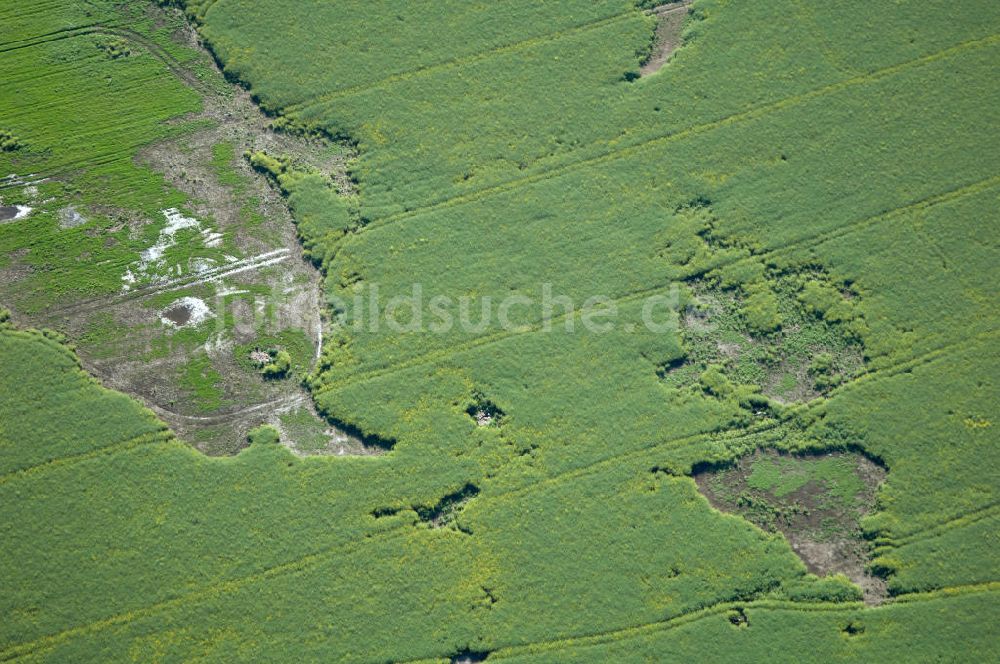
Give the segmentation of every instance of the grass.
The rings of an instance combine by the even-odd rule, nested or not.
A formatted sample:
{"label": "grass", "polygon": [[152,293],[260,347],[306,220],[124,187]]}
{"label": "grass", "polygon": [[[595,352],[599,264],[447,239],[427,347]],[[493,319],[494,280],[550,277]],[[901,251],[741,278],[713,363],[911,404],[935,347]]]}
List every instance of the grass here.
{"label": "grass", "polygon": [[[596,293],[614,299],[620,324],[604,335],[582,333],[578,311],[546,332],[540,306],[517,309],[514,327],[440,333],[335,326],[309,383],[320,411],[359,432],[397,443],[380,457],[302,459],[262,439],[232,459],[208,459],[173,439],[137,404],[92,384],[57,340],[5,328],[0,386],[14,416],[0,417],[0,445],[9,474],[0,481],[4,570],[0,657],[30,654],[39,660],[174,659],[445,660],[465,650],[534,661],[614,661],[678,656],[722,660],[788,654],[818,660],[989,658],[998,566],[987,550],[995,500],[996,322],[996,217],[1000,91],[991,73],[999,51],[1000,14],[992,2],[956,14],[939,2],[807,6],[799,2],[743,3],[697,0],[684,45],[658,74],[629,82],[651,37],[652,21],[628,2],[510,3],[447,2],[401,8],[355,1],[320,7],[219,0],[187,5],[221,62],[290,127],[308,127],[357,144],[357,195],[344,196],[327,178],[297,165],[266,168],[286,193],[308,256],[324,270],[324,295],[332,303],[380,290],[383,298],[409,295],[415,281],[429,294],[539,298],[542,283],[579,303]],[[197,108],[198,98],[142,53],[115,58],[73,37],[0,54],[17,87],[0,123],[37,153],[0,152],[0,167],[55,169],[112,159],[76,179],[39,184],[39,196],[101,201],[153,215],[180,196],[131,160],[138,148],[175,130],[162,122]],[[875,512],[860,522],[897,602],[864,610],[853,586],[809,575],[784,538],[712,510],[689,476],[698,463],[732,461],[761,447],[793,452],[862,449],[890,469]],[[121,245],[120,267],[141,244],[109,219],[57,233],[52,210],[0,228],[0,253],[13,262],[26,237],[39,237],[33,272],[13,304],[41,308],[59,293],[111,291],[113,273],[79,258],[102,223]],[[712,335],[649,332],[641,323],[643,297],[675,286],[684,294],[709,290],[724,303]],[[82,83],[79,127],[55,126],[28,102],[65,102],[28,72],[44,68],[67,91],[77,62],[106,75]],[[39,35],[92,20],[70,3],[51,3],[34,12],[7,11],[14,37]],[[450,515],[454,528],[427,528],[420,515],[470,487],[478,492]],[[850,492],[844,468],[820,463],[800,475]],[[212,149],[212,168],[226,179],[235,157],[224,141]],[[480,402],[504,413],[497,426],[479,426],[468,409]],[[783,492],[794,485],[765,465],[752,481]],[[794,385],[812,381],[808,403],[772,404]],[[123,98],[134,111],[124,123],[98,119]],[[719,355],[718,342],[744,344],[734,359]],[[204,366],[192,368],[192,386],[212,382]]]}
{"label": "grass", "polygon": [[203,355],[192,359],[183,367],[177,383],[182,390],[186,390],[193,395],[193,401],[197,408],[203,412],[211,412],[217,410],[222,406],[224,395],[220,385],[222,381],[222,376],[212,365],[211,359]]}
{"label": "grass", "polygon": [[291,440],[295,441],[296,449],[301,452],[311,452],[327,449],[330,437],[326,432],[328,427],[325,422],[316,416],[306,408],[300,408],[280,415],[279,419],[283,429]]}
{"label": "grass", "polygon": [[811,481],[823,484],[829,494],[837,499],[845,507],[851,507],[864,488],[857,474],[856,466],[849,457],[840,456],[804,463],[791,459],[772,459],[755,464],[747,482],[750,487],[771,492],[780,498],[803,487]]}

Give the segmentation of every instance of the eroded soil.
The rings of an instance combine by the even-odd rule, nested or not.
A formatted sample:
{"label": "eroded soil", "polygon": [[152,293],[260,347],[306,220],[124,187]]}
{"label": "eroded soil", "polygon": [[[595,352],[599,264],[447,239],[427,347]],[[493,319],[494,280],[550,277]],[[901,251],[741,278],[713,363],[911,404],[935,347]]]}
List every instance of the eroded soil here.
{"label": "eroded soil", "polygon": [[[193,29],[186,23],[173,39],[202,51],[202,65],[212,67],[218,80],[208,83],[142,35],[125,30],[114,31],[120,38],[162,60],[172,73],[204,96],[203,112],[173,121],[186,129],[170,140],[145,147],[135,158],[136,163],[162,174],[169,184],[190,197],[185,210],[165,209],[159,217],[106,206],[65,206],[58,217],[61,229],[99,220],[87,233],[108,233],[126,228],[137,243],[167,218],[167,229],[123,270],[121,293],[86,300],[70,299],[38,312],[26,312],[9,303],[19,324],[58,329],[73,339],[85,368],[108,386],[140,398],[187,441],[209,454],[232,454],[247,444],[246,432],[262,423],[276,421],[283,409],[309,401],[298,380],[311,370],[321,344],[325,322],[320,303],[320,275],[313,265],[304,259],[291,216],[280,193],[245,161],[244,151],[260,150],[285,155],[324,174],[341,193],[350,193],[353,184],[346,171],[352,148],[326,139],[276,132],[245,90],[225,82]],[[294,371],[285,380],[264,380],[248,354],[255,344],[296,350]],[[339,441],[332,453],[364,453],[361,444],[333,429],[308,408],[315,425]],[[18,279],[29,273],[12,259],[1,276],[15,288]],[[18,214],[18,207],[0,209],[0,219]],[[172,10],[150,6],[143,11],[157,15]],[[203,302],[204,312],[177,302]],[[312,453],[291,440],[286,442],[300,453]],[[27,186],[33,182],[6,181],[4,185]]]}
{"label": "eroded soil", "polygon": [[870,549],[860,527],[860,519],[874,509],[876,492],[886,475],[885,469],[861,454],[845,452],[800,456],[785,455],[772,451],[757,451],[730,466],[698,472],[693,476],[700,491],[717,510],[740,515],[766,531],[782,533],[810,572],[820,576],[841,573],[862,588],[865,602],[871,606],[881,603],[887,594],[885,581],[867,572]]}
{"label": "eroded soil", "polygon": [[642,65],[640,69],[640,76],[647,76],[660,70],[667,62],[674,51],[682,45],[682,30],[685,19],[688,13],[689,1],[677,2],[662,5],[650,11],[657,17],[658,22],[650,55]]}

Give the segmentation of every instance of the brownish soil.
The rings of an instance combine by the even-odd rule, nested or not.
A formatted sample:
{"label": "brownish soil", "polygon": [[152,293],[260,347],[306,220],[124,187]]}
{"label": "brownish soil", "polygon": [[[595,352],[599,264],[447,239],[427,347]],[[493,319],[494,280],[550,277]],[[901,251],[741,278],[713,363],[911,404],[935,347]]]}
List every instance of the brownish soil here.
{"label": "brownish soil", "polygon": [[[267,335],[290,329],[302,330],[318,350],[325,324],[320,305],[320,274],[303,256],[291,216],[280,193],[240,157],[231,164],[242,181],[241,191],[222,181],[212,164],[214,145],[231,143],[237,156],[250,149],[286,155],[327,175],[340,193],[353,194],[353,184],[346,172],[352,149],[321,139],[276,132],[245,90],[225,82],[192,27],[176,33],[175,40],[202,50],[202,63],[214,68],[218,79],[213,83],[204,81],[143,35],[124,29],[100,29],[130,41],[163,61],[172,73],[203,96],[205,109],[197,115],[180,118],[176,122],[206,121],[203,126],[171,140],[147,146],[134,158],[137,163],[163,174],[168,183],[189,196],[187,211],[208,229],[232,237],[238,251],[232,263],[186,266],[183,273],[111,296],[65,302],[31,315],[18,314],[19,324],[53,328],[66,333],[75,344],[84,366],[107,386],[137,396],[183,438],[208,454],[232,454],[245,446],[248,430],[273,418],[273,412],[284,404],[309,400],[296,378],[266,381],[235,358],[235,346],[253,343],[261,332],[265,298],[251,294],[267,292],[267,306],[277,312],[266,319]],[[179,375],[191,360],[207,358],[220,376],[221,405],[210,410],[179,384]],[[207,343],[196,346],[174,340],[192,312],[168,303],[185,295],[203,299],[214,316],[202,324],[212,331]],[[73,214],[110,218],[114,230],[128,227],[135,238],[150,223],[162,223],[163,218],[150,219],[132,211],[96,206]],[[96,346],[86,334],[102,321],[120,332],[110,343],[106,339]],[[13,255],[4,277],[15,279],[27,269]],[[145,11],[154,19],[169,10],[150,5]],[[261,221],[251,227],[247,222],[248,206]],[[250,293],[243,297],[225,295],[234,292]],[[177,327],[162,323],[163,315]]]}
{"label": "brownish soil", "polygon": [[694,478],[700,491],[717,510],[740,515],[766,530],[783,534],[794,552],[803,560],[809,572],[821,576],[840,573],[862,588],[865,604],[877,605],[887,597],[886,581],[870,574],[867,569],[870,552],[869,544],[863,539],[859,523],[860,519],[874,509],[876,492],[887,473],[882,467],[860,454],[836,452],[821,456],[851,457],[856,465],[856,473],[864,488],[857,498],[857,509],[848,510],[828,499],[827,488],[813,480],[781,497],[749,486],[747,482],[755,462],[768,458],[821,458],[817,456],[789,457],[773,451],[758,451],[742,458],[732,467],[695,473]]}
{"label": "brownish soil", "polygon": [[650,55],[640,69],[640,76],[646,76],[660,70],[666,63],[671,55],[682,43],[681,34],[684,20],[687,15],[690,0],[682,2],[676,2],[662,5],[650,11],[657,16],[658,23],[655,33],[653,49]]}

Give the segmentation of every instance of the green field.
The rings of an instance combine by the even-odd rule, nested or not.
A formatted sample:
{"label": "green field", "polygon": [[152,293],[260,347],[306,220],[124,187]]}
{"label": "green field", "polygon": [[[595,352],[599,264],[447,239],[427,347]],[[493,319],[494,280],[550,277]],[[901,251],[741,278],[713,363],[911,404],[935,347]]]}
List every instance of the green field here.
{"label": "green field", "polygon": [[[31,205],[29,217],[0,222],[0,303],[13,311],[0,325],[0,661],[569,661],[991,661],[1000,594],[997,526],[1000,282],[1000,6],[995,3],[695,0],[685,12],[681,46],[658,72],[639,78],[657,20],[633,0],[362,2],[220,1],[132,2],[12,2],[0,10],[0,90],[0,128],[7,137],[0,155],[0,206]],[[857,544],[884,590],[875,601],[845,576],[811,574],[780,523],[804,486],[856,519],[831,531]],[[122,273],[163,236],[174,207],[203,224],[175,231],[161,268],[168,272],[201,259],[255,268],[225,286],[187,281],[174,291],[153,280],[122,300]],[[221,291],[230,308],[206,325],[165,331],[157,313],[182,296],[211,300]],[[294,294],[317,292],[323,316],[296,312],[274,330],[261,323]],[[254,350],[287,351],[289,375],[272,381],[249,358]],[[118,365],[158,367],[154,390],[116,381]],[[252,258],[295,241],[305,260],[255,267]],[[747,477],[704,496],[701,473],[736,469]],[[880,469],[872,501],[852,461],[859,453]],[[742,516],[732,485],[769,504]],[[190,41],[185,14],[222,68]],[[267,420],[283,437],[258,431],[246,446],[248,429]],[[242,333],[240,313],[260,305],[253,327]],[[592,330],[594,297],[608,329]],[[328,439],[334,427],[351,441],[338,449]],[[398,318],[384,311],[393,297],[404,304]],[[268,113],[259,117],[241,87]]]}

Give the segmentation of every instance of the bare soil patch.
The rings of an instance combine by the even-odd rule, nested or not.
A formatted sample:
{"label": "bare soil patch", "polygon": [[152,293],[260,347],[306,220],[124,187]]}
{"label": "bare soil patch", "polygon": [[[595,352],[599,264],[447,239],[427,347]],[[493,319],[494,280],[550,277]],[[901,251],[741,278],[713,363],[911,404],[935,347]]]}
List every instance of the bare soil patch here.
{"label": "bare soil patch", "polygon": [[693,475],[699,489],[716,509],[740,515],[765,530],[782,533],[809,571],[819,576],[841,573],[861,587],[866,604],[880,604],[887,594],[885,581],[868,572],[867,563],[870,557],[870,547],[860,528],[860,519],[874,509],[876,492],[886,475],[885,469],[863,455],[851,452],[834,452],[818,455],[786,455],[771,451],[757,451],[726,467],[703,469]]}
{"label": "bare soil patch", "polygon": [[[134,161],[161,173],[172,186],[188,195],[190,201],[179,214],[196,219],[199,226],[178,227],[178,238],[202,231],[195,239],[159,244],[145,250],[154,265],[164,250],[188,252],[190,257],[168,269],[151,268],[148,276],[134,271],[136,280],[120,293],[83,300],[69,297],[40,312],[17,312],[17,302],[8,303],[26,325],[54,328],[67,334],[76,345],[84,367],[108,386],[136,396],[156,412],[184,439],[208,454],[232,454],[247,445],[246,431],[274,419],[284,404],[309,400],[299,381],[318,354],[325,323],[320,304],[320,274],[303,256],[291,215],[280,193],[240,156],[246,151],[262,150],[287,155],[327,175],[342,193],[353,193],[353,182],[346,171],[351,149],[328,140],[274,131],[247,91],[226,82],[216,67],[217,81],[207,81],[139,33],[119,28],[106,31],[145,49],[164,62],[173,73],[204,96],[203,112],[174,120],[187,128],[172,139],[144,147]],[[96,216],[107,222],[92,232],[100,235],[129,227],[132,240],[142,238],[150,224],[163,224],[163,218],[135,211],[96,206],[78,209],[69,204],[59,211],[60,226],[68,229]],[[301,348],[293,376],[265,382],[242,348],[270,338]],[[361,444],[323,420],[322,429],[331,431],[330,454],[370,453]],[[29,186],[38,181],[31,176],[0,178],[0,188]],[[175,35],[178,41],[200,49],[198,34],[189,26]],[[15,279],[27,269],[19,257],[4,268],[3,278]],[[0,221],[13,221],[26,214],[19,206],[0,207]],[[144,10],[154,22],[175,9],[150,6]],[[202,48],[201,64],[215,67],[212,56]],[[198,299],[208,311],[177,304]]]}
{"label": "bare soil patch", "polygon": [[640,68],[640,76],[646,76],[660,70],[666,63],[671,55],[682,43],[682,31],[684,20],[688,13],[689,1],[664,4],[650,11],[657,16],[658,24],[655,33],[652,52]]}

